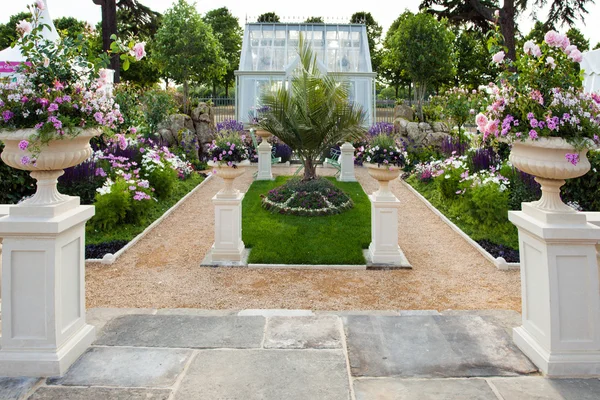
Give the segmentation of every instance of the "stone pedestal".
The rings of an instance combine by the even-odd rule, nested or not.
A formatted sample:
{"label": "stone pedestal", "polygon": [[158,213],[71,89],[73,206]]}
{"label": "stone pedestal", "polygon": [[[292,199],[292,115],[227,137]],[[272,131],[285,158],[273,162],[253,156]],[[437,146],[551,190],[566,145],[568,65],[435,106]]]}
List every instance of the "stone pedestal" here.
{"label": "stone pedestal", "polygon": [[219,192],[212,200],[215,207],[215,241],[211,249],[210,258],[212,262],[227,261],[238,262],[242,260],[244,249],[244,244],[242,240],[242,201],[244,197],[244,193],[239,193],[234,197],[222,198]]}
{"label": "stone pedestal", "polygon": [[37,207],[20,205],[11,207],[8,215],[0,218],[0,235],[3,239],[2,264],[2,333],[0,355],[0,376],[62,376],[69,367],[95,340],[95,328],[85,322],[85,224],[94,214],[94,206],[79,206],[79,198],[72,198],[66,202],[53,206]]}
{"label": "stone pedestal", "polygon": [[600,294],[596,246],[600,239],[600,228],[588,222],[584,213],[556,213],[540,210],[524,202],[522,211],[509,211],[509,218],[518,228],[521,259],[522,311],[523,325],[514,329],[513,338],[517,346],[549,377],[591,377],[600,376]]}
{"label": "stone pedestal", "polygon": [[340,148],[341,153],[339,161],[341,168],[340,174],[338,178],[339,181],[348,182],[356,182],[354,167],[354,152],[355,150],[351,143],[345,142]]}
{"label": "stone pedestal", "polygon": [[398,244],[398,209],[400,206],[400,201],[396,198],[390,199],[389,197],[379,198],[376,193],[369,196],[371,203],[371,234],[372,240],[370,244],[367,257],[370,263],[375,264],[388,264],[391,266],[400,266],[409,267],[405,257]]}
{"label": "stone pedestal", "polygon": [[258,155],[258,172],[256,180],[273,180],[271,158],[272,146],[263,138],[262,142],[258,145],[257,149]]}

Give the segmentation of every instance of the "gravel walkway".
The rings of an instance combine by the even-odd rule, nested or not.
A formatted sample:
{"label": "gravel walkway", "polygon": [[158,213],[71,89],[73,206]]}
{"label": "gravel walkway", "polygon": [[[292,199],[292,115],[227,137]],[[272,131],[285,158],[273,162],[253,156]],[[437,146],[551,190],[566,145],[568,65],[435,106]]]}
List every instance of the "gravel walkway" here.
{"label": "gravel walkway", "polygon": [[[203,268],[198,266],[213,242],[214,214],[211,199],[222,186],[222,181],[217,178],[208,182],[156,228],[112,265],[91,264],[86,269],[88,308],[99,307],[243,309],[386,310],[434,309],[439,311],[449,309],[511,309],[520,312],[520,271],[499,271],[443,222],[398,181],[392,182],[391,189],[404,204],[399,213],[399,244],[412,265],[413,270],[371,271],[258,270],[238,268]],[[357,168],[356,175],[368,194],[376,190],[377,185],[364,168]],[[234,183],[239,190],[246,190],[251,183],[254,167]],[[276,167],[273,173],[282,175],[294,173],[295,168]],[[318,172],[323,175],[331,173],[332,169],[323,169]]]}

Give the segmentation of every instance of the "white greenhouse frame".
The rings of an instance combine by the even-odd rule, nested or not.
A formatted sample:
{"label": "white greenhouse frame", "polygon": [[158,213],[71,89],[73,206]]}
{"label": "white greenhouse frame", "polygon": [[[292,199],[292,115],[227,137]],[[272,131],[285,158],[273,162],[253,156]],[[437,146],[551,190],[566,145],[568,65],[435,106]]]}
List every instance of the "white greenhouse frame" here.
{"label": "white greenhouse frame", "polygon": [[245,28],[239,68],[235,73],[236,81],[235,111],[237,121],[248,123],[254,110],[260,106],[260,98],[263,88],[274,85],[287,85],[299,63],[298,48],[298,41],[300,34],[310,43],[317,58],[320,70],[325,74],[333,74],[348,81],[350,86],[350,100],[362,106],[366,114],[365,123],[371,126],[375,120],[375,83],[376,73],[373,73],[365,24],[279,23],[247,23]]}

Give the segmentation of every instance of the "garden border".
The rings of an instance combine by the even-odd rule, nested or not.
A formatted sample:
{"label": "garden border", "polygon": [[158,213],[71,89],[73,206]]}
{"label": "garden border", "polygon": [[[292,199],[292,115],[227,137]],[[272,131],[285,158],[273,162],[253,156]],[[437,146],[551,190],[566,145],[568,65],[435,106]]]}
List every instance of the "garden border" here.
{"label": "garden border", "polygon": [[195,193],[207,182],[214,176],[211,172],[207,177],[198,185],[184,196],[175,204],[167,210],[151,224],[114,254],[110,253],[105,254],[102,259],[85,259],[86,264],[90,263],[100,263],[104,265],[111,265],[124,253],[132,247],[180,206],[185,201]]}
{"label": "garden border", "polygon": [[516,270],[520,269],[520,263],[508,263],[504,258],[500,257],[495,258],[481,246],[449,219],[435,207],[422,195],[408,183],[404,180],[400,179],[401,183],[413,193],[418,198],[435,214],[451,228],[484,256],[489,261],[495,265],[498,270]]}

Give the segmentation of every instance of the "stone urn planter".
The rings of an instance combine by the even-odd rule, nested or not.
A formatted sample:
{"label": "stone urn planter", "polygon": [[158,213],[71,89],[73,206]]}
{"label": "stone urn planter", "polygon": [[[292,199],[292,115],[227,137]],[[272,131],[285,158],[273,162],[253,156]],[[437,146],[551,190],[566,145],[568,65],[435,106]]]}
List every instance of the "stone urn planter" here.
{"label": "stone urn planter", "polygon": [[93,151],[89,143],[90,139],[101,134],[100,129],[83,129],[79,135],[50,141],[47,145],[41,145],[41,152],[37,155],[35,163],[22,164],[21,160],[25,156],[33,158],[32,154],[27,150],[23,151],[18,146],[20,141],[28,140],[38,132],[34,129],[23,129],[14,131],[0,130],[0,140],[6,145],[1,155],[2,160],[8,165],[16,169],[31,171],[31,175],[37,182],[37,187],[35,195],[21,204],[25,206],[44,206],[62,204],[73,197],[60,194],[57,188],[57,179],[64,174],[64,169],[80,164],[92,155]]}
{"label": "stone urn planter", "polygon": [[224,180],[225,187],[218,192],[217,196],[220,198],[235,198],[239,195],[239,191],[233,188],[233,181],[238,177],[245,173],[246,167],[250,166],[250,160],[244,160],[230,167],[226,164],[222,164],[209,160],[208,165],[216,170],[216,175]]}
{"label": "stone urn planter", "polygon": [[255,132],[257,136],[261,137],[265,141],[271,137],[272,135],[271,133],[265,130],[259,129],[255,129]]}
{"label": "stone urn planter", "polygon": [[[560,197],[560,188],[565,184],[565,180],[582,176],[588,172],[591,166],[587,156],[588,148],[578,151],[564,139],[556,137],[542,138],[535,141],[528,139],[522,142],[518,141],[514,143],[510,155],[509,160],[517,169],[534,176],[536,181],[541,185],[542,195],[540,200],[528,204],[543,211],[575,213],[575,210],[563,203]],[[579,161],[575,166],[564,157],[569,153],[579,153]]]}
{"label": "stone urn planter", "polygon": [[379,200],[383,200],[387,199],[392,200],[396,199],[392,192],[390,191],[389,186],[389,182],[397,178],[401,172],[401,168],[396,166],[386,166],[370,163],[364,163],[364,166],[366,166],[371,177],[378,181],[379,185],[379,190],[374,193],[374,196]]}

